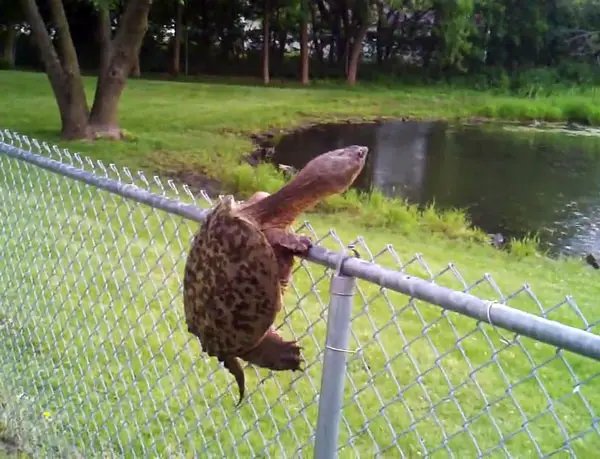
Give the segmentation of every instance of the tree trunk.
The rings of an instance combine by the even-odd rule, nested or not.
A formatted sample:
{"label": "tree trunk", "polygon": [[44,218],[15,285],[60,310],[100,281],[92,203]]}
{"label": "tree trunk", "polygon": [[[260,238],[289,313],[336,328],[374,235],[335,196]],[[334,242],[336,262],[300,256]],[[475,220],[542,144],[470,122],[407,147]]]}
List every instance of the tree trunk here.
{"label": "tree trunk", "polygon": [[139,77],[141,76],[141,72],[140,63],[139,53],[134,56],[134,59],[130,70],[128,76],[133,77]]}
{"label": "tree trunk", "polygon": [[329,48],[328,63],[329,67],[333,66],[335,62],[336,54],[336,45],[337,39],[336,41],[337,34],[339,31],[335,26],[332,30],[332,31],[330,39]]}
{"label": "tree trunk", "polygon": [[182,28],[183,10],[183,6],[179,0],[176,0],[176,7],[175,30],[174,44],[173,55],[172,68],[171,72],[174,77],[177,77],[180,73],[180,60],[182,37]]}
{"label": "tree trunk", "polygon": [[270,7],[269,0],[265,0],[264,8],[263,29],[263,57],[262,61],[263,67],[263,81],[265,85],[269,84],[270,80],[269,67],[269,52],[270,42],[269,23],[269,19]]}
{"label": "tree trunk", "polygon": [[[340,33],[338,39],[338,52],[339,58],[343,58],[344,71],[344,75],[348,75],[349,65],[349,58],[351,33],[350,24],[349,14],[347,3],[345,0],[341,2],[341,14]],[[340,51],[344,54],[339,55]]]}
{"label": "tree trunk", "polygon": [[278,58],[280,67],[280,72],[283,68],[283,66],[285,58],[285,51],[287,39],[287,30],[284,29],[283,28],[279,34],[278,40],[279,42],[279,46],[278,48],[279,54]]}
{"label": "tree trunk", "polygon": [[323,63],[323,51],[321,43],[317,33],[317,26],[316,13],[315,8],[313,3],[311,1],[309,8],[311,16],[312,30],[312,39],[315,52],[316,56],[320,63]]}
{"label": "tree trunk", "polygon": [[11,69],[15,67],[15,47],[17,36],[17,28],[13,24],[9,24],[7,27],[4,43],[2,56],[0,57],[0,61],[4,64],[5,68]]}
{"label": "tree trunk", "polygon": [[300,50],[301,58],[301,83],[306,86],[309,82],[309,61],[308,38],[308,21],[306,9],[305,1],[303,1],[303,5],[305,10],[303,13],[301,27],[301,40],[300,44],[301,48]]}
{"label": "tree trunk", "polygon": [[127,74],[130,70],[139,51],[147,26],[147,20],[152,0],[129,0],[116,35],[110,46],[110,56],[104,69],[99,73],[93,107],[90,114],[88,107],[77,57],[73,43],[62,0],[49,0],[50,9],[52,20],[57,30],[59,50],[62,62],[52,42],[35,0],[21,0],[21,5],[32,30],[32,34],[38,49],[59,108],[62,126],[61,137],[67,139],[94,138],[107,136],[120,139],[117,116],[118,101],[125,86]]}
{"label": "tree trunk", "polygon": [[100,7],[99,12],[98,32],[100,48],[100,62],[98,74],[104,73],[110,61],[112,32],[110,16],[110,12],[108,8]]}
{"label": "tree trunk", "polygon": [[91,129],[97,137],[122,138],[118,122],[118,103],[126,84],[128,74],[135,68],[139,69],[139,54],[143,39],[147,29],[148,14],[153,0],[130,0],[126,5],[125,11],[120,22],[119,28],[111,44],[112,50],[110,61],[105,69],[99,76],[97,83],[95,96],[89,120]]}
{"label": "tree trunk", "polygon": [[378,16],[376,38],[376,59],[379,66],[383,63],[383,33],[384,29],[383,25],[385,16],[382,3],[378,3]]}
{"label": "tree trunk", "polygon": [[59,109],[61,121],[61,138],[66,139],[86,138],[88,134],[88,108],[76,54],[71,37],[65,12],[61,0],[50,0],[50,12],[58,33],[58,42],[63,61],[62,63],[49,35],[35,0],[21,0],[21,5],[31,29],[55,97]]}
{"label": "tree trunk", "polygon": [[356,82],[357,76],[358,66],[361,53],[362,53],[363,41],[366,35],[368,28],[368,21],[364,21],[360,26],[352,47],[348,68],[347,82],[350,86],[354,86]]}
{"label": "tree trunk", "polygon": [[391,25],[388,24],[387,43],[384,53],[384,60],[388,60],[392,57],[394,50],[394,33],[399,23],[400,17],[400,13],[395,13],[393,21]]}
{"label": "tree trunk", "polygon": [[329,65],[332,66],[341,59],[341,55],[342,49],[340,48],[341,36],[341,17],[338,15],[332,14],[330,47]]}

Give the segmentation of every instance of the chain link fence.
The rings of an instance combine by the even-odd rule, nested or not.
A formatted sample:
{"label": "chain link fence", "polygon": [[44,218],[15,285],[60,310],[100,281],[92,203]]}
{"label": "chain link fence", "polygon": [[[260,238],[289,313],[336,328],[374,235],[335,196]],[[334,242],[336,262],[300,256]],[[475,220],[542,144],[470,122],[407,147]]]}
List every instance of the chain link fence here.
{"label": "chain link fence", "polygon": [[[420,254],[402,261],[391,245],[374,253],[362,238],[345,242],[333,231],[319,233],[307,222],[297,228],[318,243],[308,260],[299,261],[277,325],[285,339],[298,339],[303,349],[305,372],[277,373],[246,366],[248,396],[236,410],[237,389],[233,379],[218,363],[202,354],[199,342],[185,328],[181,293],[182,273],[191,238],[212,202],[206,194],[194,195],[188,187],[94,161],[4,130],[0,138],[0,442],[42,457],[332,457],[335,452],[341,457],[594,457],[600,447],[600,337],[597,305],[578,306],[571,296],[556,305],[543,305],[527,285],[507,295],[489,275],[468,283],[453,263],[436,273]],[[342,266],[339,251],[352,242],[364,261],[349,258]]]}

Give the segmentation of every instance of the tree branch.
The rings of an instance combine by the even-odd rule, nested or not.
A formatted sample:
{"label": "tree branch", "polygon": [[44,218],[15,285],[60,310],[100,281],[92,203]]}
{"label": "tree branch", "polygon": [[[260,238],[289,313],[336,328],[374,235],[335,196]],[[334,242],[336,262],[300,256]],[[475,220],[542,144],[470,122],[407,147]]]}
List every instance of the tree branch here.
{"label": "tree branch", "polygon": [[52,85],[54,88],[54,84],[61,85],[64,75],[60,61],[46,27],[35,0],[21,0],[21,4],[26,16],[26,18],[31,28],[33,37],[37,45],[40,56]]}
{"label": "tree branch", "polygon": [[111,37],[112,33],[111,28],[110,11],[108,7],[100,6],[98,10],[98,28],[99,42],[101,50],[99,74],[103,73],[106,69],[110,61],[112,48]]}
{"label": "tree branch", "polygon": [[129,0],[124,13],[122,17],[116,34],[112,42],[112,47],[114,54],[110,60],[121,59],[129,60],[130,66],[133,65],[133,56],[139,52],[147,27],[147,22],[148,14],[153,0]]}
{"label": "tree branch", "polygon": [[62,68],[68,75],[79,76],[80,72],[78,60],[75,48],[74,46],[62,0],[49,0],[52,18],[57,28],[58,44],[62,59]]}

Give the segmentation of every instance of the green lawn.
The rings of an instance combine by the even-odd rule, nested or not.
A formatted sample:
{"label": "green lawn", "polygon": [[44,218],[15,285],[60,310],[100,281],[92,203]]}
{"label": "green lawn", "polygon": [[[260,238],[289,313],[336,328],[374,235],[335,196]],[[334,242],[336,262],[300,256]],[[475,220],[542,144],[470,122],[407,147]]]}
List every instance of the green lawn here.
{"label": "green lawn", "polygon": [[[135,453],[143,457],[190,456],[194,447],[199,455],[241,455],[312,455],[315,425],[328,292],[328,276],[320,266],[299,267],[294,276],[294,287],[286,297],[286,311],[278,317],[285,338],[299,337],[307,364],[305,373],[285,374],[247,368],[247,399],[236,412],[237,390],[228,373],[201,356],[199,343],[188,335],[182,320],[181,277],[189,240],[197,225],[0,156],[0,368],[2,417],[20,425],[24,444],[31,450],[67,444],[96,452]],[[394,444],[411,458],[440,447],[435,457],[448,457],[444,444],[457,455],[471,457],[498,444],[504,435],[504,449],[521,458],[536,455],[535,443],[547,455],[566,441],[557,419],[569,437],[589,429],[593,421],[580,396],[596,411],[600,408],[599,378],[588,380],[579,389],[553,348],[525,339],[507,348],[497,331],[441,309],[360,281],[354,304],[351,349],[361,349],[349,357],[340,457],[400,456]],[[451,113],[469,116],[493,103],[511,103],[514,99],[474,93],[436,94],[433,90],[283,89],[225,85],[134,81],[124,95],[122,123],[135,140],[121,143],[78,144],[71,149],[133,167],[163,167],[167,158],[188,161],[223,180],[250,143],[240,132],[258,131],[312,117],[385,114],[443,116]],[[369,227],[348,223],[347,213],[311,214],[309,222],[328,248],[339,248],[329,228],[346,244],[362,234],[377,262],[389,267],[399,266],[386,246],[391,243],[402,264],[421,253],[432,275],[441,272],[451,261],[473,293],[488,299],[499,298],[488,282],[476,283],[488,272],[506,296],[518,290],[526,283],[546,309],[571,295],[589,322],[597,321],[598,276],[579,260],[556,260],[496,251],[471,240],[414,225],[409,230],[395,226],[400,210],[380,206],[392,216],[387,224]],[[40,138],[51,139],[58,126],[47,82],[40,75],[0,71],[0,86],[9,90],[0,97],[0,125]],[[600,444],[600,437],[594,431],[569,443],[579,457],[593,457]],[[598,373],[597,363],[568,354],[567,361],[580,380]],[[581,328],[583,320],[566,304],[548,315]],[[540,314],[535,302],[524,291],[507,303]],[[436,278],[438,284],[465,289],[451,269]],[[409,273],[430,278],[419,257],[406,268]],[[432,212],[420,218],[436,221]],[[551,399],[556,418],[547,409]],[[376,213],[376,204],[364,211]],[[504,456],[499,448],[492,456]]]}
{"label": "green lawn", "polygon": [[[393,117],[462,119],[485,117],[519,120],[574,120],[600,125],[600,91],[596,87],[563,89],[551,97],[526,98],[439,86],[431,87],[390,87],[369,84],[351,88],[328,82],[317,82],[309,89],[290,82],[273,87],[246,84],[238,80],[222,80],[213,78],[192,82],[172,82],[156,80],[130,80],[120,106],[121,124],[129,139],[119,143],[108,141],[59,143],[73,151],[79,151],[104,161],[171,176],[182,177],[221,192],[237,192],[246,197],[257,189],[273,191],[283,185],[283,178],[268,164],[255,169],[239,160],[254,148],[249,134],[286,129],[312,122]],[[416,218],[417,211],[401,202],[391,202],[377,194],[368,199],[348,193],[331,198],[318,208],[320,212],[343,211],[351,213],[363,227],[375,227],[391,232],[441,232],[451,237],[481,240],[483,235],[468,228],[468,220],[462,211],[430,212],[423,218]],[[44,74],[28,72],[0,71],[0,86],[3,90],[0,108],[0,125],[40,139],[58,142],[59,117],[49,84]],[[84,79],[90,102],[95,88],[95,78]]]}
{"label": "green lawn", "polygon": [[[343,119],[368,119],[377,117],[454,118],[486,117],[521,120],[544,119],[556,121],[570,118],[600,125],[600,90],[596,88],[569,89],[554,96],[533,99],[459,89],[454,90],[448,87],[389,87],[373,85],[361,85],[351,88],[331,83],[315,83],[313,87],[305,88],[290,83],[279,87],[267,87],[228,83],[216,84],[214,78],[206,82],[176,82],[149,80],[129,80],[120,107],[121,126],[130,134],[130,141],[115,144],[104,142],[72,144],[73,149],[85,151],[97,158],[121,163],[133,167],[175,167],[184,164],[221,179],[229,178],[240,157],[253,148],[247,134],[296,126],[313,121],[331,121]],[[45,139],[55,139],[60,126],[57,109],[46,76],[40,73],[0,71],[1,104],[0,120],[4,128],[11,128]],[[95,78],[85,78],[90,103],[95,87]]]}

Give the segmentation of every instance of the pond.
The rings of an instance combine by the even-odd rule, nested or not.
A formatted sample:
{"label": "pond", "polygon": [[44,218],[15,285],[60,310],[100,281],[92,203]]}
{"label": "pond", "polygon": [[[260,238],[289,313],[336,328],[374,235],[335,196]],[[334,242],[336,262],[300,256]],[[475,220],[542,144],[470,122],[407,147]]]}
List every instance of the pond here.
{"label": "pond", "polygon": [[380,189],[385,195],[405,198],[408,202],[425,205],[434,201],[438,208],[461,208],[467,211],[472,222],[487,232],[519,237],[535,232],[539,234],[542,246],[552,254],[578,255],[600,251],[600,137],[591,130],[547,129],[485,123],[457,125],[442,122],[387,121],[378,123],[323,125],[313,127],[284,136],[277,143],[273,160],[299,169],[315,155],[351,144],[367,145],[370,149],[368,163],[354,185],[361,190]]}

